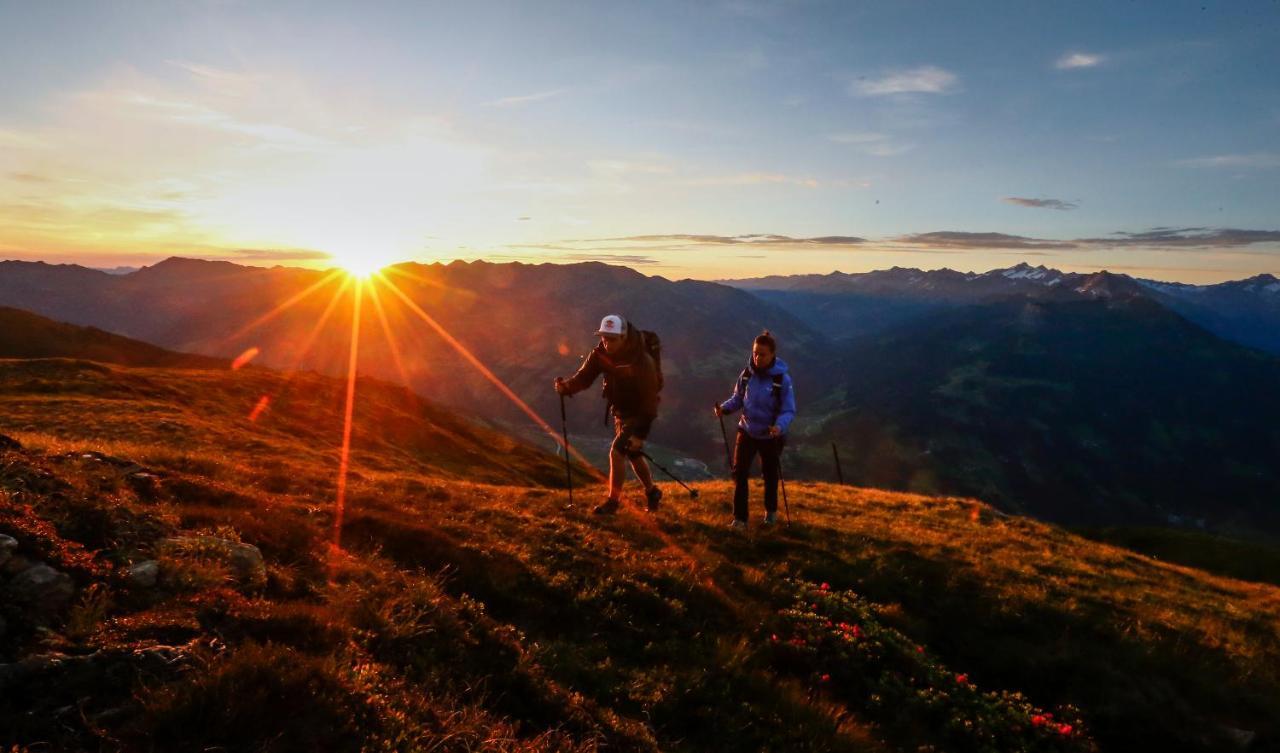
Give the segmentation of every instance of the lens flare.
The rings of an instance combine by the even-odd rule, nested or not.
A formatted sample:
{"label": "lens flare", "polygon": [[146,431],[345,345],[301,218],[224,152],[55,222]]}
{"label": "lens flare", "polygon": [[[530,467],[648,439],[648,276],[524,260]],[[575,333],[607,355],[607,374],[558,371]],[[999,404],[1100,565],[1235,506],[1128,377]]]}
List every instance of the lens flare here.
{"label": "lens flare", "polygon": [[[331,555],[335,555],[341,550],[341,538],[346,499],[347,481],[350,462],[350,453],[357,379],[363,285],[359,283],[354,286],[350,345],[342,440],[340,454],[331,545]],[[330,565],[331,571],[335,563],[331,556]]]}
{"label": "lens flare", "polygon": [[605,477],[596,469],[572,446],[566,446],[559,432],[554,429],[534,411],[476,356],[415,302],[411,299],[392,281],[383,277],[382,280],[393,293],[416,315],[428,325],[483,376],[551,438],[583,465],[600,481]]}
{"label": "lens flare", "polygon": [[231,343],[237,340],[253,330],[269,321],[303,300],[330,282],[338,278],[341,274],[341,270],[331,270],[314,283],[290,297],[264,314],[225,338],[224,342]]}

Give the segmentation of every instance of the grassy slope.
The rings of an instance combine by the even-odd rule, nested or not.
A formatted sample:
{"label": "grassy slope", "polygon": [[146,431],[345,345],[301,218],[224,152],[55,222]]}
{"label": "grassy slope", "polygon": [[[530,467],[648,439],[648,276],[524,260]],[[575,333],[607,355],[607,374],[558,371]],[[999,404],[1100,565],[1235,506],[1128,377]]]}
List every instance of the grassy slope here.
{"label": "grassy slope", "polygon": [[[476,750],[849,750],[914,749],[909,725],[877,725],[833,689],[784,671],[767,650],[779,609],[795,601],[787,577],[853,589],[876,604],[879,619],[982,688],[1022,690],[1039,706],[1076,703],[1103,750],[1229,750],[1222,726],[1256,730],[1273,746],[1280,709],[1280,588],[1221,578],[1076,537],[1052,526],[1000,515],[980,503],[814,484],[789,485],[793,527],[744,537],[725,531],[728,484],[706,483],[697,502],[671,495],[657,522],[636,513],[605,522],[564,506],[562,491],[458,480],[490,469],[456,435],[412,422],[396,431],[392,393],[365,392],[373,404],[357,414],[387,430],[358,439],[341,556],[328,558],[337,387],[301,376],[269,420],[248,427],[242,416],[275,376],[117,369],[76,362],[4,363],[0,430],[23,439],[27,449],[0,454],[0,529],[77,576],[77,604],[46,633],[34,632],[9,608],[0,661],[52,650],[116,660],[109,677],[54,667],[0,693],[0,744],[52,741],[65,748],[289,750]],[[216,561],[159,553],[166,576],[154,592],[127,588],[113,568],[160,552],[158,541],[177,531],[215,532],[259,545],[269,565],[265,585],[235,585]],[[97,449],[143,463],[161,475],[158,485],[129,478],[81,449]],[[176,668],[142,667],[131,651],[155,642],[186,647]],[[400,447],[429,434],[434,444],[429,458]]]}
{"label": "grassy slope", "polygon": [[75,357],[132,366],[211,368],[227,367],[228,362],[217,358],[170,351],[150,344],[113,334],[91,327],[83,327],[56,321],[19,309],[0,306],[0,356],[16,358],[38,358]]}

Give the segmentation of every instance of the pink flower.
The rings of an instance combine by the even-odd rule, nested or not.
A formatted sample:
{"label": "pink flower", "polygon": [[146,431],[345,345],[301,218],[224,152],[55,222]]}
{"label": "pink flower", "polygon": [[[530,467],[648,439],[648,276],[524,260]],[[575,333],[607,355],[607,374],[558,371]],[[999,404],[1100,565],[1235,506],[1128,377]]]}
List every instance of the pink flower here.
{"label": "pink flower", "polygon": [[960,673],[955,676],[955,681],[960,684],[967,684],[969,679],[967,673]]}
{"label": "pink flower", "polygon": [[771,634],[771,642],[776,643],[780,640],[777,634]]}
{"label": "pink flower", "polygon": [[830,584],[826,582],[824,582],[820,584],[820,590],[821,590],[825,592],[830,590]]}

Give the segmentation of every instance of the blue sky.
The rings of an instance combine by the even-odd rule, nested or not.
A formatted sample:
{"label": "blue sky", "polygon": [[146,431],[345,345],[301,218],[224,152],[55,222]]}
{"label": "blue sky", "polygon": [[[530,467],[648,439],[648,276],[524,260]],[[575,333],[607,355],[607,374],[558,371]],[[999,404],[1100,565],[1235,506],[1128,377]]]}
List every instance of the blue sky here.
{"label": "blue sky", "polygon": [[0,3],[0,256],[105,265],[146,263],[173,254],[316,266],[351,258],[420,259],[612,260],[665,276],[721,277],[911,266],[983,270],[1027,260],[1071,270],[1107,268],[1166,279],[1213,282],[1280,268],[1280,2],[939,3],[734,2],[682,3],[255,3],[223,1],[162,3]]}

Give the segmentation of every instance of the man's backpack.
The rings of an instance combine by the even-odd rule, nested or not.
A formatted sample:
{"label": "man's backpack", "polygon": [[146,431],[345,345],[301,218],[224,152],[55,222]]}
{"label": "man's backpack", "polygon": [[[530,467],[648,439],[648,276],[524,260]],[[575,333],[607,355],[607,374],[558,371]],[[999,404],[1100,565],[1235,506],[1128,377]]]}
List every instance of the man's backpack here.
{"label": "man's backpack", "polygon": [[658,392],[662,391],[664,385],[664,381],[661,360],[661,342],[659,337],[655,332],[647,330],[641,330],[640,332],[644,347],[646,351],[652,359],[655,366]]}

